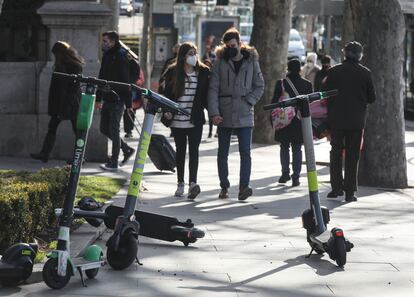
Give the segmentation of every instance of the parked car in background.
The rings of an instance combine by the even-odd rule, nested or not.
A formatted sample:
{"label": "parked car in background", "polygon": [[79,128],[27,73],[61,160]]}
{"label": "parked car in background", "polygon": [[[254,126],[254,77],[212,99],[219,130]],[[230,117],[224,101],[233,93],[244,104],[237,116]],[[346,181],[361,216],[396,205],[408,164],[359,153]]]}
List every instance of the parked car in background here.
{"label": "parked car in background", "polygon": [[306,56],[306,51],[304,46],[303,41],[299,33],[296,29],[291,29],[290,32],[289,36],[288,53],[288,59],[296,58],[300,60],[303,64],[305,62]]}
{"label": "parked car in background", "polygon": [[119,11],[120,15],[126,15],[130,17],[135,13],[134,8],[131,0],[120,0],[119,3]]}
{"label": "parked car in background", "polygon": [[132,4],[135,12],[138,13],[142,13],[143,11],[143,0],[132,0]]}

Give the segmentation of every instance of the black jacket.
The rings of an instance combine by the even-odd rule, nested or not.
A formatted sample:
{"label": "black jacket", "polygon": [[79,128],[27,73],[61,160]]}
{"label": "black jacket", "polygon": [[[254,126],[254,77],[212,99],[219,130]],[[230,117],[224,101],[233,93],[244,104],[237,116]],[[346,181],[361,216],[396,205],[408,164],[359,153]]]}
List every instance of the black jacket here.
{"label": "black jacket", "polygon": [[367,104],[375,101],[376,97],[371,75],[371,71],[357,62],[350,60],[346,60],[342,63],[334,66],[328,70],[328,74],[324,90],[331,90],[336,89],[339,91],[338,96],[328,99],[328,119],[330,127],[334,129],[353,130],[363,129],[366,121],[366,116]]}
{"label": "black jacket", "polygon": [[[206,121],[204,113],[204,109],[207,109],[207,100],[209,81],[210,73],[210,69],[203,65],[199,65],[198,78],[197,83],[197,87],[192,107],[190,121],[193,125],[197,126],[204,125]],[[172,79],[175,74],[175,67],[170,67],[165,74],[165,88],[163,94],[168,98],[176,102],[178,98],[173,92],[173,83]],[[167,121],[163,116],[162,121],[167,127],[171,124],[171,120]]]}
{"label": "black jacket", "polygon": [[[62,119],[76,119],[77,113],[78,112],[81,95],[80,83],[75,83],[71,80],[66,79],[52,76],[51,82],[49,90],[48,101],[48,114],[51,116],[57,116]],[[66,64],[63,69],[56,69],[56,71],[62,72],[70,74],[78,74],[82,73],[82,67],[72,64]]]}
{"label": "black jacket", "polygon": [[[302,130],[301,126],[301,122],[296,116],[289,125],[279,130],[275,131],[275,140],[279,142],[299,143],[303,143]],[[288,75],[291,81],[297,90],[299,94],[307,94],[312,93],[312,85],[310,81],[304,79],[297,75]],[[272,103],[276,103],[279,99],[282,94],[281,79],[276,84],[274,93]],[[286,80],[284,80],[284,88],[288,93],[290,97],[296,97],[295,93]]]}
{"label": "black jacket", "polygon": [[[116,45],[104,53],[99,74],[99,78],[104,80],[115,81],[119,82],[130,83],[129,70],[129,62],[125,51],[121,48],[120,44],[116,44]],[[119,95],[119,99],[124,103],[127,108],[131,107],[131,92],[125,88],[121,88],[113,87],[112,89]],[[110,92],[106,92],[99,91],[97,94],[97,101],[113,102],[119,101],[116,95]]]}

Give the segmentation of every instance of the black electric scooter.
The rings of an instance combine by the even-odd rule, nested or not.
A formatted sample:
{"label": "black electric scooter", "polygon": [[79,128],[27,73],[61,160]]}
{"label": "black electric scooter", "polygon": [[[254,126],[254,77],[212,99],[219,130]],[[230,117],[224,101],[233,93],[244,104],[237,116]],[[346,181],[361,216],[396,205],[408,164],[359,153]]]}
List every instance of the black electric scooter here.
{"label": "black electric scooter", "polygon": [[0,263],[0,284],[7,286],[16,286],[28,279],[32,273],[34,261],[38,248],[36,243],[31,244],[23,243],[19,243],[13,245],[6,250],[1,258]]}
{"label": "black electric scooter", "polygon": [[329,214],[329,209],[320,205],[314,148],[313,139],[312,125],[309,106],[310,102],[326,98],[337,95],[337,90],[323,92],[317,92],[305,95],[302,95],[264,106],[264,110],[272,110],[275,108],[281,108],[295,105],[301,114],[301,122],[305,151],[310,204],[310,209],[305,210],[302,215],[302,223],[307,232],[307,240],[311,247],[311,251],[307,257],[310,257],[314,250],[319,254],[327,253],[334,262],[335,260],[338,266],[345,266],[348,252],[355,246],[345,238],[343,230],[339,228],[335,227],[330,231],[326,230],[330,219]]}
{"label": "black electric scooter", "polygon": [[[98,87],[103,89],[113,87],[134,89],[143,94],[148,101],[145,107],[145,115],[135,160],[124,207],[109,206],[102,212],[75,210],[74,216],[80,217],[104,219],[105,225],[115,230],[107,242],[107,261],[112,268],[118,270],[124,269],[131,265],[137,259],[138,237],[141,228],[138,217],[143,213],[135,211],[136,201],[140,191],[141,184],[145,162],[147,156],[155,115],[160,110],[189,115],[187,111],[179,108],[178,104],[150,90],[141,88],[133,84],[108,81],[80,75],[69,75],[61,73],[54,73],[56,75],[76,81],[93,84]],[[188,242],[194,242],[196,239],[204,236],[204,232],[200,230],[190,230],[193,226],[190,221],[181,226],[177,223],[175,228],[169,226],[172,231],[182,236],[186,234]],[[145,220],[145,228],[160,231],[166,224],[170,225],[169,217],[151,214],[149,219]]]}

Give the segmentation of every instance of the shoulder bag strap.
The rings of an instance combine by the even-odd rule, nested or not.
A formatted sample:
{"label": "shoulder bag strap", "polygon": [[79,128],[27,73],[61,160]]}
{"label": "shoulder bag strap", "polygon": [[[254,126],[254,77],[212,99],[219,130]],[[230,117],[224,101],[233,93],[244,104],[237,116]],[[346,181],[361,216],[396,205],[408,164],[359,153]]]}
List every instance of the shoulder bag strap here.
{"label": "shoulder bag strap", "polygon": [[299,96],[299,94],[296,88],[288,77],[286,77],[286,80],[292,89],[295,94],[295,96]]}

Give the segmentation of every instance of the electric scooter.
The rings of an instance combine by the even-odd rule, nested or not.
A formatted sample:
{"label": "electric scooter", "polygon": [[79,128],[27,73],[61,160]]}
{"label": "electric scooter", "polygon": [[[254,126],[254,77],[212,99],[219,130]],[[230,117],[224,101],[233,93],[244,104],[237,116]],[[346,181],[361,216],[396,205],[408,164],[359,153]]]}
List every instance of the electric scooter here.
{"label": "electric scooter", "polygon": [[[90,210],[87,215],[84,213],[79,215],[84,217],[88,216],[93,217],[103,218],[106,225],[111,227],[114,231],[106,243],[107,249],[107,262],[114,270],[121,270],[126,268],[132,264],[135,260],[139,263],[137,259],[138,239],[140,232],[140,225],[136,216],[141,214],[135,211],[136,202],[140,191],[143,172],[151,136],[155,115],[160,110],[189,115],[189,113],[183,109],[179,108],[178,104],[150,90],[141,88],[133,84],[108,81],[80,75],[71,75],[55,72],[55,75],[76,81],[93,84],[100,88],[108,88],[113,87],[134,89],[141,93],[146,97],[148,101],[145,107],[145,115],[138,147],[124,207],[119,207],[111,206],[105,209],[105,215],[95,213],[95,217]],[[153,226],[162,225],[164,224],[157,221],[163,216],[154,215],[147,225]],[[196,232],[194,237],[203,237],[204,233]]]}
{"label": "electric scooter", "polygon": [[313,140],[312,125],[309,106],[310,102],[326,98],[337,95],[337,90],[323,92],[317,92],[288,99],[264,106],[264,110],[272,110],[275,108],[281,108],[295,105],[301,114],[301,122],[305,152],[309,193],[310,203],[310,209],[305,210],[302,215],[302,223],[307,232],[307,240],[310,245],[311,250],[307,258],[311,256],[314,251],[319,254],[327,253],[340,267],[346,265],[347,254],[354,246],[351,242],[346,239],[342,229],[335,227],[330,231],[326,230],[330,219],[329,210],[325,207],[321,207],[318,190],[318,186],[315,157]]}
{"label": "electric scooter", "polygon": [[28,244],[24,243],[19,243],[11,246],[12,247],[7,248],[0,260],[0,284],[7,286],[16,286],[28,279],[32,273],[34,261],[39,246],[35,243]]}
{"label": "electric scooter", "polygon": [[[63,288],[69,281],[71,277],[78,269],[83,286],[86,286],[83,275],[83,271],[89,279],[95,278],[98,272],[100,267],[104,265],[102,249],[97,245],[88,246],[85,250],[82,257],[71,258],[70,253],[70,229],[73,219],[73,213],[74,203],[78,186],[88,134],[92,121],[95,102],[95,98],[96,86],[90,81],[86,81],[86,89],[81,98],[76,125],[76,137],[72,163],[68,185],[68,187],[63,206],[62,213],[59,219],[59,228],[57,249],[47,255],[48,259],[43,268],[43,279],[49,288],[58,289]],[[66,74],[56,75],[63,79],[70,75]],[[80,83],[80,81],[74,80],[74,83]]]}

